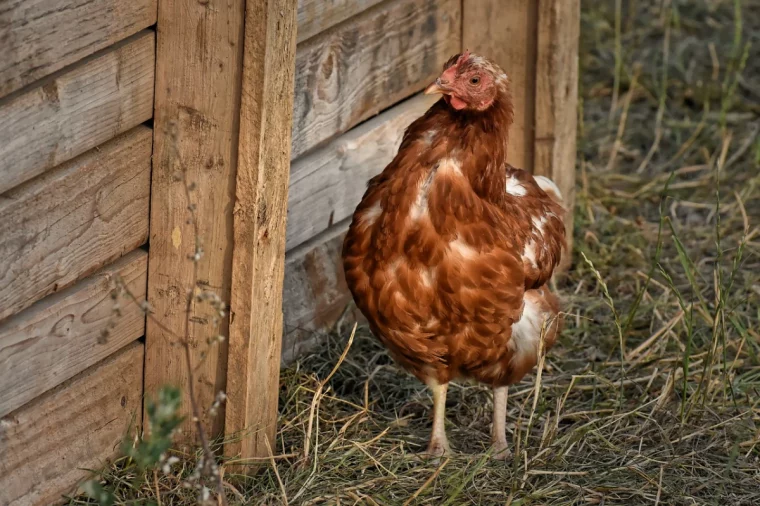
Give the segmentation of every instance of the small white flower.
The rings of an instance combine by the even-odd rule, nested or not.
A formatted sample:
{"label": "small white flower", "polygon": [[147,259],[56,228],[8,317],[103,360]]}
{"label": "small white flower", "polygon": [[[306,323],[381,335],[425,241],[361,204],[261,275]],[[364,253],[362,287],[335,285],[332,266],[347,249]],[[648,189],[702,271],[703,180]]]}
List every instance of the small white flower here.
{"label": "small white flower", "polygon": [[179,457],[172,456],[165,460],[165,455],[162,455],[160,461],[165,461],[162,467],[163,474],[170,474],[172,466],[180,461]]}

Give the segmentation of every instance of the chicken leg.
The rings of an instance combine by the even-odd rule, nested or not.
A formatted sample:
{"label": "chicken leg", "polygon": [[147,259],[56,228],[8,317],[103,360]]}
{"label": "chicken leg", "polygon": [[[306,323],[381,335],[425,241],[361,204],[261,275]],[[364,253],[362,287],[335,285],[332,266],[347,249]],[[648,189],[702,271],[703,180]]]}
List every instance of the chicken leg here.
{"label": "chicken leg", "polygon": [[494,406],[491,436],[492,447],[493,451],[492,456],[497,459],[505,460],[511,458],[511,452],[509,449],[506,437],[506,417],[508,393],[508,386],[493,387],[493,402]]}
{"label": "chicken leg", "polygon": [[435,382],[430,385],[433,395],[433,424],[432,431],[428,447],[424,455],[430,457],[440,457],[445,454],[452,452],[446,435],[445,426],[445,406],[448,383],[440,384]]}

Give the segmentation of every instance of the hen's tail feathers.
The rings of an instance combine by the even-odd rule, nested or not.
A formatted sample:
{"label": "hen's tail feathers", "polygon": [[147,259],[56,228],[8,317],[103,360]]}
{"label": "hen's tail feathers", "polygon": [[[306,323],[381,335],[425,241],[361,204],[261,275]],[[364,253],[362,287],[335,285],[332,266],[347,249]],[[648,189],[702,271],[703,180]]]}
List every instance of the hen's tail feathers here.
{"label": "hen's tail feathers", "polygon": [[534,176],[534,178],[539,187],[552,198],[555,202],[564,207],[563,204],[563,198],[561,193],[557,185],[550,179],[544,176]]}

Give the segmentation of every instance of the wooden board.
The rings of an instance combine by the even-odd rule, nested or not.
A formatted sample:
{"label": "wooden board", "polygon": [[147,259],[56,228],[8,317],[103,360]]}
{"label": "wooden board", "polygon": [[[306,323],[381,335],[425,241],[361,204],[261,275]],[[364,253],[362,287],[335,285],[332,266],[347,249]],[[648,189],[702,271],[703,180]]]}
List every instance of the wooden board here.
{"label": "wooden board", "polygon": [[0,0],[0,39],[2,46],[0,53],[0,98],[18,89],[154,24],[156,20],[156,0]]}
{"label": "wooden board", "polygon": [[500,65],[510,78],[515,113],[508,146],[508,161],[514,166],[528,170],[533,169],[533,146],[535,119],[534,100],[535,96],[536,48],[536,28],[538,0],[463,0],[463,47],[488,58]]}
{"label": "wooden board", "polygon": [[[113,317],[114,302],[110,296],[115,276],[120,276],[133,294],[144,300],[147,277],[147,252],[136,250],[68,289],[43,299],[26,310],[0,323],[0,390],[0,416],[5,415],[110,355],[144,334],[145,316],[138,306],[125,300],[119,302],[121,317]],[[106,343],[100,343],[101,333],[112,320],[115,325],[110,331]]]}
{"label": "wooden board", "polygon": [[298,10],[297,14],[298,24],[297,39],[298,43],[302,42],[363,11],[379,3],[384,0],[298,0]]}
{"label": "wooden board", "polygon": [[300,45],[297,52],[292,155],[294,159],[321,143],[367,119],[426,86],[439,74],[445,61],[460,49],[460,0],[390,0],[370,9],[353,18],[350,23],[344,23]]}
{"label": "wooden board", "polygon": [[21,93],[0,101],[0,165],[0,194],[82,153],[151,118],[153,107],[155,33],[145,31],[99,55],[40,82]]}
{"label": "wooden board", "polygon": [[[348,221],[339,224],[288,254],[286,264],[283,292],[284,326],[282,352],[283,363],[288,364],[305,352],[313,348],[335,324],[344,312],[352,298],[345,281],[341,258],[342,243],[348,226]],[[351,316],[355,319],[361,316],[356,310]]]}
{"label": "wooden board", "polygon": [[49,294],[63,289],[144,243],[147,239],[151,162],[151,129],[139,126],[125,134],[43,175],[0,196],[0,320],[20,311]]}
{"label": "wooden board", "polygon": [[382,171],[395,155],[406,127],[440,98],[420,95],[399,104],[335,139],[324,146],[296,160],[292,163],[288,207],[287,250],[291,249],[329,228],[333,224],[350,217],[365,191],[367,182],[372,177]]}
{"label": "wooden board", "polygon": [[225,432],[229,435],[244,435],[225,446],[225,454],[245,458],[266,458],[275,450],[282,325],[282,290],[285,250],[285,224],[287,209],[296,40],[296,0],[248,0],[246,10],[238,168],[236,180],[234,222],[234,243],[230,310],[229,347]]}
{"label": "wooden board", "polygon": [[91,474],[85,469],[99,469],[118,452],[120,443],[131,426],[133,433],[141,418],[142,373],[143,369],[143,344],[135,342],[116,354],[106,359],[20,409],[0,419],[0,504],[18,506],[47,505],[58,502],[62,495],[75,493],[77,483],[88,478]]}
{"label": "wooden board", "polygon": [[578,56],[580,29],[580,0],[540,0],[538,17],[538,49],[537,53],[535,158],[534,173],[550,177],[558,186],[565,201],[565,206],[569,211],[565,221],[569,246],[568,252],[561,265],[566,268],[570,263],[569,253],[572,249],[573,219],[572,212],[574,208],[578,85]]}
{"label": "wooden board", "polygon": [[[187,258],[195,252],[193,226],[187,223],[189,217],[183,182],[174,181],[179,160],[187,170],[187,180],[197,186],[193,196],[204,255],[198,264],[198,281],[227,302],[230,296],[234,191],[237,162],[243,44],[244,1],[216,2],[187,2],[180,0],[164,0],[159,3],[156,68],[155,117],[155,142],[152,174],[148,297],[158,319],[176,334],[184,336],[186,297],[193,284],[193,263]],[[146,328],[146,392],[154,392],[167,382],[184,386],[188,383],[183,348],[173,345],[176,339],[163,331],[149,319]],[[195,391],[199,405],[205,408],[211,406],[218,391],[226,389],[226,365],[227,343],[214,347],[197,369]],[[190,335],[194,343],[192,360],[195,368],[207,348],[207,340],[218,334],[209,315],[208,305],[193,309]],[[204,408],[202,422],[212,434],[220,434],[223,426],[224,409],[213,418]],[[228,317],[221,322],[221,332],[227,333]],[[187,388],[183,388],[185,408],[189,406]],[[176,126],[177,138],[172,138],[172,125]]]}

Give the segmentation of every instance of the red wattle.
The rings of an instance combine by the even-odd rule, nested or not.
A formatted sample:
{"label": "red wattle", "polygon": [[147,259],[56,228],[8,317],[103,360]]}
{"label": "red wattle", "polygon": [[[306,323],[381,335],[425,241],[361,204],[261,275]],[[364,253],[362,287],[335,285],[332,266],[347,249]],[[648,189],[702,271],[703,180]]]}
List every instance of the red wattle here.
{"label": "red wattle", "polygon": [[449,102],[452,107],[457,110],[461,110],[465,108],[467,105],[464,101],[455,96],[451,95],[450,98]]}

